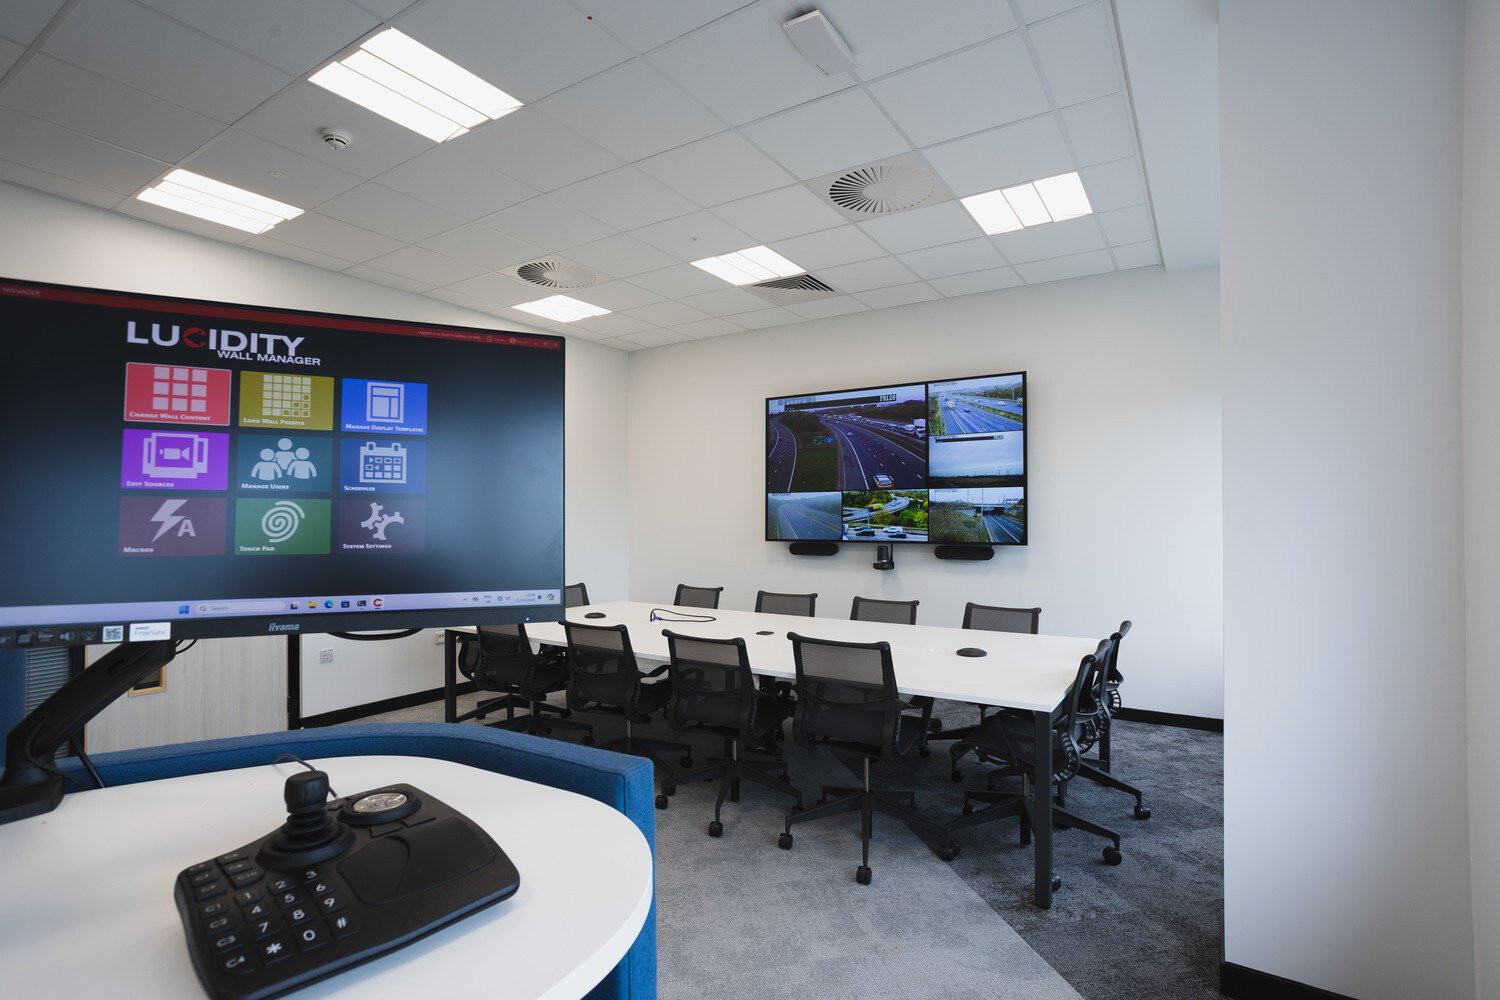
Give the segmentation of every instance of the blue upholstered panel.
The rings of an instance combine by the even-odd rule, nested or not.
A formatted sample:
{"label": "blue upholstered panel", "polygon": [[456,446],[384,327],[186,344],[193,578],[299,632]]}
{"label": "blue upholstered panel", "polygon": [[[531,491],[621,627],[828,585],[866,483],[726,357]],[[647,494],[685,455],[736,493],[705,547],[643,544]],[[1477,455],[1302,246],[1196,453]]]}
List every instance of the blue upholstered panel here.
{"label": "blue upholstered panel", "polygon": [[[107,784],[113,786],[178,776],[268,764],[277,754],[290,752],[304,758],[374,755],[406,755],[448,760],[556,787],[591,797],[624,813],[637,825],[654,851],[655,815],[652,765],[643,759],[497,729],[431,723],[354,725],[268,734],[101,754],[93,760]],[[654,1000],[656,993],[655,902],[635,943],[614,970],[589,995],[589,1000]],[[62,769],[87,787],[89,779],[71,759]]]}

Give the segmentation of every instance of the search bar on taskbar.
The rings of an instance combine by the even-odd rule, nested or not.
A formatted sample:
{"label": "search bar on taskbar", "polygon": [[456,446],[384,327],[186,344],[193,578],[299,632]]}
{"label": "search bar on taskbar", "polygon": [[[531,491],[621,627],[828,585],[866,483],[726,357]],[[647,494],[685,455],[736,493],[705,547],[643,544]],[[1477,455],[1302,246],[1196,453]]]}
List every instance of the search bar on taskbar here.
{"label": "search bar on taskbar", "polygon": [[229,601],[225,602],[204,602],[194,605],[194,609],[198,614],[215,615],[272,614],[282,611],[285,605],[279,601]]}

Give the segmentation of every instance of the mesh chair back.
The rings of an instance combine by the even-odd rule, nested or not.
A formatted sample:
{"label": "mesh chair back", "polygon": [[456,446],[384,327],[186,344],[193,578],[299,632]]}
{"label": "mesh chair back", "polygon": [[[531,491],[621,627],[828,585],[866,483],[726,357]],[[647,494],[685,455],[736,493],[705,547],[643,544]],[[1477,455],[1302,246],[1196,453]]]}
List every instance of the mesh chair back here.
{"label": "mesh chair back", "polygon": [[474,682],[482,689],[496,691],[518,688],[526,683],[532,662],[531,648],[523,626],[519,624],[483,625],[477,627],[477,641],[472,648],[474,652],[470,665]]}
{"label": "mesh chair back", "polygon": [[1117,688],[1123,679],[1123,675],[1118,671],[1118,659],[1120,643],[1123,638],[1132,629],[1132,621],[1126,620],[1121,623],[1119,630],[1111,636],[1112,643],[1107,666],[1107,681],[1112,687]]}
{"label": "mesh chair back", "polygon": [[966,604],[962,628],[1004,632],[1038,634],[1041,608],[1017,608],[982,605],[970,602]]}
{"label": "mesh chair back", "polygon": [[900,708],[889,644],[884,642],[867,644],[815,639],[788,632],[793,645],[798,703],[794,720],[794,739],[803,746],[829,742],[873,756],[890,756],[894,748],[894,732]]}
{"label": "mesh chair back", "polygon": [[907,602],[864,598],[857,596],[853,599],[850,620],[904,624],[915,624],[919,601],[915,600]]}
{"label": "mesh chair back", "polygon": [[755,608],[756,612],[809,617],[813,618],[817,594],[790,594],[758,591]]}
{"label": "mesh chair back", "polygon": [[585,583],[566,585],[564,589],[564,608],[570,608],[584,606],[590,604]]}
{"label": "mesh chair back", "polygon": [[717,609],[720,596],[724,588],[720,587],[714,588],[678,585],[674,599],[673,604],[677,606]]}
{"label": "mesh chair back", "polygon": [[669,645],[669,674],[673,687],[667,718],[675,730],[712,729],[734,737],[745,734],[758,691],[749,663],[744,640],[740,638],[716,639],[680,635],[663,629]]}
{"label": "mesh chair back", "polygon": [[597,626],[563,621],[567,637],[570,672],[566,697],[571,708],[595,704],[625,709],[632,705],[639,674],[626,626]]}

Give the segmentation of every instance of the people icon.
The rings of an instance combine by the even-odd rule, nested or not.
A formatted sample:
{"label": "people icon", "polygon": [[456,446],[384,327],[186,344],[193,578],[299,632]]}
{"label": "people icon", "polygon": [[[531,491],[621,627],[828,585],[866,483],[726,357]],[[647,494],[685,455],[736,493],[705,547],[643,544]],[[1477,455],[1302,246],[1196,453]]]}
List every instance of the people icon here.
{"label": "people icon", "polygon": [[307,447],[299,447],[294,451],[295,458],[289,465],[286,471],[292,478],[300,480],[308,480],[317,477],[317,470],[314,464],[309,460],[310,452]]}
{"label": "people icon", "polygon": [[252,478],[263,482],[272,482],[280,478],[282,474],[282,468],[275,460],[276,455],[269,447],[260,451],[261,461],[255,464],[251,471]]}
{"label": "people icon", "polygon": [[285,473],[296,457],[292,449],[293,445],[291,439],[283,438],[278,441],[278,449],[274,459],[281,472]]}

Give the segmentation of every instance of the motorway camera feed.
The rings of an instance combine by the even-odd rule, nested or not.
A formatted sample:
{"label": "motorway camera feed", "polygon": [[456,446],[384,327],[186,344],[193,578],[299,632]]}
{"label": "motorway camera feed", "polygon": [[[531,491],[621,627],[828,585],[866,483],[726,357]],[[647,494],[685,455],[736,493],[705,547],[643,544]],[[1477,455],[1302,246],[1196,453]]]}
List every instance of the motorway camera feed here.
{"label": "motorway camera feed", "polygon": [[1026,545],[1025,496],[1025,375],[1009,374],[767,399],[767,539]]}

